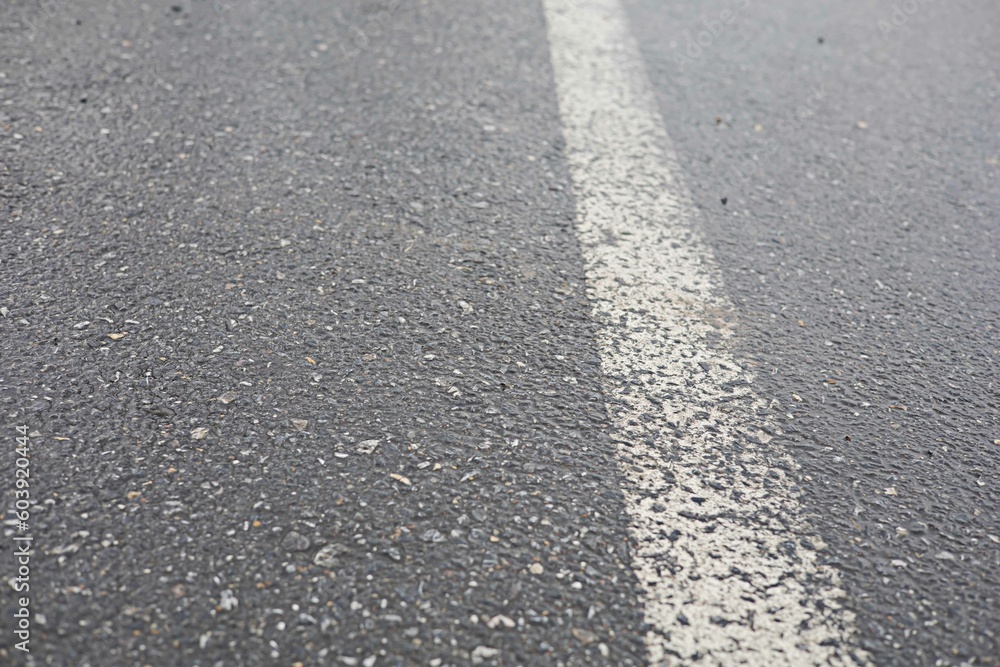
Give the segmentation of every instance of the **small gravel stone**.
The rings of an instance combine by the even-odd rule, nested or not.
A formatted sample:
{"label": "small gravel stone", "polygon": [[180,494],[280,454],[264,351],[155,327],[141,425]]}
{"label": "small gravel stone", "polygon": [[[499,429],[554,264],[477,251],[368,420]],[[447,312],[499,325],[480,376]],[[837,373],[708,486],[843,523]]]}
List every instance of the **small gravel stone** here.
{"label": "small gravel stone", "polygon": [[500,654],[500,650],[495,648],[479,645],[471,652],[471,659],[473,664],[480,664],[485,660],[493,658]]}
{"label": "small gravel stone", "polygon": [[344,545],[338,544],[329,544],[320,549],[315,555],[313,559],[313,563],[318,566],[326,568],[331,568],[336,567],[339,563],[339,557],[345,553],[347,549]]}
{"label": "small gravel stone", "polygon": [[486,626],[491,629],[494,629],[502,625],[504,627],[509,629],[515,627],[515,622],[510,618],[503,615],[496,615],[487,621]]}
{"label": "small gravel stone", "polygon": [[304,551],[310,547],[311,543],[308,537],[305,536],[296,531],[290,531],[282,540],[282,547],[291,552]]}
{"label": "small gravel stone", "polygon": [[361,454],[369,454],[373,453],[380,443],[380,440],[371,439],[373,440],[366,440],[359,443],[356,448],[356,451]]}
{"label": "small gravel stone", "polygon": [[238,600],[230,589],[224,589],[221,593],[218,605],[224,611],[231,611],[235,609],[239,606]]}
{"label": "small gravel stone", "polygon": [[442,534],[441,532],[435,529],[429,529],[422,534],[421,538],[423,541],[436,543],[444,542],[446,538]]}
{"label": "small gravel stone", "polygon": [[209,429],[206,427],[199,427],[191,430],[190,437],[194,440],[202,440],[206,438],[209,433]]}

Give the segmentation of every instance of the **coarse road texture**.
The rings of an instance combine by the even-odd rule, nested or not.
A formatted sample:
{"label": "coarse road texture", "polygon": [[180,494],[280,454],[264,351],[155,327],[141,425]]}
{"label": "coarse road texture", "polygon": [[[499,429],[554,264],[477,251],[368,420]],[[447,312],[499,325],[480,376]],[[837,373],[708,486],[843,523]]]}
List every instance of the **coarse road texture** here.
{"label": "coarse road texture", "polygon": [[840,614],[836,571],[818,565],[817,541],[804,533],[791,483],[783,472],[795,465],[770,437],[775,430],[748,374],[728,351],[730,305],[720,293],[718,272],[707,249],[689,226],[696,214],[659,115],[635,44],[617,0],[546,0],[546,11],[556,81],[577,205],[577,221],[599,336],[614,436],[625,475],[625,495],[638,545],[633,554],[633,565],[643,586],[646,615],[654,629],[646,636],[650,661],[661,665],[673,656],[685,661],[762,665],[846,664],[843,649],[849,647],[853,614]]}
{"label": "coarse road texture", "polygon": [[77,666],[354,665],[1000,665],[1000,229],[999,9],[989,0],[942,2],[678,0],[365,1],[11,0],[0,6],[0,430],[4,526],[0,576],[15,577],[15,426],[26,424],[31,435],[31,654],[14,648],[17,593],[3,584],[0,664]]}

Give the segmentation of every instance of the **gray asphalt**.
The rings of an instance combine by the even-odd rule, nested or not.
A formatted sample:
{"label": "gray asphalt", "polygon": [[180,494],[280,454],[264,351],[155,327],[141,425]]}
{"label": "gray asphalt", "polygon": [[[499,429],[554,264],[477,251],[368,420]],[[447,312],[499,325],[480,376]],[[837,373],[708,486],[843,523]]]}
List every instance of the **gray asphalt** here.
{"label": "gray asphalt", "polygon": [[[644,665],[644,627],[580,258],[542,9],[537,1],[385,3],[297,1],[17,2],[0,7],[0,455],[5,477],[4,580],[13,576],[15,428],[31,431],[31,654],[14,649],[15,593],[4,586],[0,662],[47,665],[530,665]],[[625,4],[700,215],[693,223],[714,251],[737,311],[737,342],[782,430],[775,438],[796,457],[803,505],[842,577],[847,606],[857,613],[858,640],[876,665],[1000,665],[1000,408],[999,113],[997,10],[988,0],[922,4],[896,29],[890,2],[657,2],[630,0]],[[737,15],[692,59],[685,45],[727,6]]]}
{"label": "gray asphalt", "polygon": [[1000,518],[998,489],[1000,414],[1000,86],[998,80],[1000,9],[989,2],[925,3],[894,23],[891,2],[773,3],[749,6],[697,59],[686,63],[673,55],[688,44],[683,30],[702,31],[701,16],[716,17],[729,3],[627,4],[670,132],[703,214],[700,228],[710,241],[740,314],[742,356],[756,365],[760,395],[780,401],[773,411],[784,433],[779,438],[801,464],[803,503],[828,544],[858,618],[861,645],[884,665],[997,664],[1000,659]]}

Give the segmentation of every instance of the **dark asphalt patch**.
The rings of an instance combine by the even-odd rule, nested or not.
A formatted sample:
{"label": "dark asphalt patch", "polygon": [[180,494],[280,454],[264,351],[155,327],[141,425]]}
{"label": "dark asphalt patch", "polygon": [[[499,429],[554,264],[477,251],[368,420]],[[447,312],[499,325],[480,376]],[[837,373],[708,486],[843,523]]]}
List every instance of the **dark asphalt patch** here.
{"label": "dark asphalt patch", "polygon": [[[640,664],[643,627],[605,414],[571,211],[540,9],[532,5],[377,8],[308,2],[190,3],[180,9],[158,1],[148,6],[79,4],[44,16],[23,5],[3,8],[6,26],[25,19],[33,31],[7,31],[1,113],[4,216],[2,243],[3,429],[22,421],[38,432],[33,466],[44,502],[35,509],[36,581],[32,591],[37,663],[57,665],[326,664],[344,657],[348,664],[531,664]],[[339,46],[358,27],[369,29],[349,54]]]}

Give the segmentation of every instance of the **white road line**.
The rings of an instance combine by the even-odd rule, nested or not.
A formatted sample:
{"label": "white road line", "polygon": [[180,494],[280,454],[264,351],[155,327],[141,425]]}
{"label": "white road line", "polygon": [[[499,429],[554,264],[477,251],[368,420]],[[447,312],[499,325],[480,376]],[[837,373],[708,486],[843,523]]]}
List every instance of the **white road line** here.
{"label": "white road line", "polygon": [[655,629],[646,636],[650,662],[655,665],[848,665],[868,660],[851,645],[853,617],[839,605],[838,573],[818,562],[819,541],[806,535],[789,472],[795,468],[791,458],[769,441],[766,407],[751,388],[752,375],[741,367],[729,350],[731,313],[712,254],[689,225],[696,214],[678,168],[639,53],[618,0],[543,0],[559,101],[577,207],[577,229],[586,265],[589,292],[600,329],[601,356],[633,533],[639,544],[632,560],[645,591],[645,619]]}

